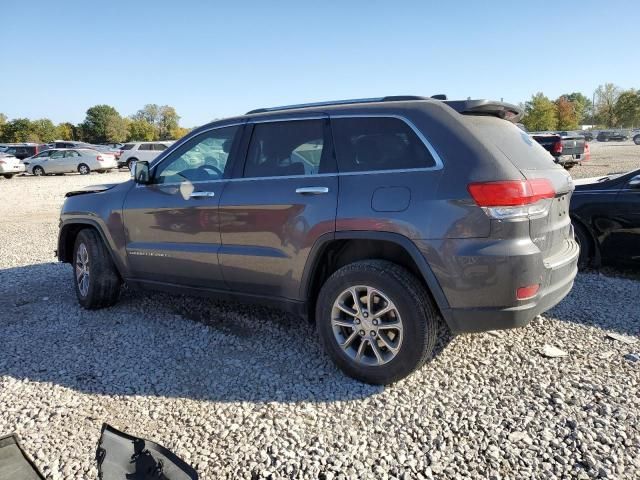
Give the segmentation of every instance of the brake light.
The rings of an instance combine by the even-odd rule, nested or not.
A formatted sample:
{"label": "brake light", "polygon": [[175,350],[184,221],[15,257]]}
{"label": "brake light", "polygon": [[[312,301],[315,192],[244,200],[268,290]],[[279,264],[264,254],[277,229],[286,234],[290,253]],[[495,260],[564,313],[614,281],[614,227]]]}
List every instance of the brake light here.
{"label": "brake light", "polygon": [[96,158],[97,161],[103,161],[103,157],[100,155],[99,154]]}
{"label": "brake light", "polygon": [[547,214],[550,206],[550,201],[555,195],[555,190],[551,182],[545,178],[538,179],[518,180],[474,183],[468,185],[468,190],[475,201],[490,217],[498,219],[516,219],[524,217],[539,217]]}
{"label": "brake light", "polygon": [[516,298],[519,300],[526,300],[535,297],[535,296],[539,290],[540,286],[539,284],[534,284],[527,286],[521,287],[516,290]]}
{"label": "brake light", "polygon": [[563,149],[562,142],[563,141],[559,140],[555,142],[552,148],[552,153],[557,154],[562,154]]}

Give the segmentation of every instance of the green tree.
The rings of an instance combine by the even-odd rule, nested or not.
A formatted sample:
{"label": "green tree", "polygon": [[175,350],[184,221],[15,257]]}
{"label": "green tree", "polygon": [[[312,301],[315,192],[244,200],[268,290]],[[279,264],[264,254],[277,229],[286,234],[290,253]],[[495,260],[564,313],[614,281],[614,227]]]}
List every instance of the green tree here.
{"label": "green tree", "polygon": [[155,104],[147,104],[141,109],[132,116],[132,119],[137,120],[143,120],[153,125],[157,125],[160,120],[160,107]]}
{"label": "green tree", "polygon": [[154,125],[143,118],[139,118],[135,119],[128,119],[128,135],[127,137],[128,141],[153,141],[156,135],[156,131]]}
{"label": "green tree", "polygon": [[76,140],[79,138],[77,134],[77,127],[72,124],[73,123],[68,122],[64,122],[57,125],[56,130],[56,138],[62,140]]}
{"label": "green tree", "polygon": [[562,95],[562,97],[566,97],[569,102],[573,103],[576,115],[577,122],[580,126],[580,124],[589,123],[593,123],[586,121],[591,118],[593,105],[592,101],[580,92],[573,92],[573,93]]}
{"label": "green tree", "polygon": [[178,126],[172,130],[171,130],[169,138],[170,139],[176,140],[181,138],[187,134],[192,130],[190,129]]}
{"label": "green tree", "polygon": [[3,128],[7,121],[7,118],[5,114],[1,113],[0,114],[0,139],[4,138],[3,137]]}
{"label": "green tree", "polygon": [[18,118],[8,122],[3,127],[3,136],[2,141],[7,142],[21,142],[36,141],[33,135],[30,119],[24,118]]}
{"label": "green tree", "polygon": [[625,127],[635,127],[640,125],[640,90],[631,89],[621,93],[616,102],[614,110],[619,125]]}
{"label": "green tree", "polygon": [[617,126],[618,121],[615,108],[617,100],[620,95],[620,88],[611,83],[607,83],[598,87],[595,92],[595,108],[597,121],[609,128]]}
{"label": "green tree", "polygon": [[127,134],[127,126],[124,120],[113,106],[105,105],[96,105],[87,110],[85,121],[81,125],[82,135],[85,140],[93,143],[120,142],[126,140]]}
{"label": "green tree", "polygon": [[47,143],[52,141],[56,139],[57,130],[55,126],[51,120],[44,118],[46,119],[39,119],[31,121],[31,139],[34,141]]}
{"label": "green tree", "polygon": [[158,127],[158,140],[167,140],[172,138],[172,132],[179,128],[179,123],[180,117],[174,108],[166,105],[163,105],[159,111],[160,117],[157,125]]}
{"label": "green tree", "polygon": [[531,100],[525,103],[525,115],[522,121],[528,131],[539,131],[552,130],[556,129],[557,123],[557,108],[555,103],[553,102],[542,93],[540,92],[532,96]]}
{"label": "green tree", "polygon": [[557,120],[557,130],[574,130],[578,128],[578,122],[576,108],[574,102],[569,101],[566,97],[562,96],[556,100]]}

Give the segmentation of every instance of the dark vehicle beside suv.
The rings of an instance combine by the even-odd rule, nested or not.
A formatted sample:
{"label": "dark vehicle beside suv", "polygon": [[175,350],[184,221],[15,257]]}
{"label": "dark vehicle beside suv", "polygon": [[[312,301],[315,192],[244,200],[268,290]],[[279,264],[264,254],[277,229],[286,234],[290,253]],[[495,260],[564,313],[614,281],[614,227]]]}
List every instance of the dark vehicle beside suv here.
{"label": "dark vehicle beside suv", "polygon": [[276,305],[314,321],[326,351],[344,372],[366,382],[384,384],[399,380],[421,366],[432,354],[442,321],[454,332],[473,332],[523,326],[540,313],[554,306],[570,291],[577,271],[578,250],[568,212],[573,186],[570,176],[532,138],[513,124],[522,113],[513,105],[482,100],[450,101],[420,97],[389,97],[255,110],[243,116],[214,122],[195,130],[149,162],[136,161],[133,181],[70,192],[62,208],[57,254],[60,261],[71,263],[78,302],[88,310],[115,304],[123,281],[133,288],[229,298]]}
{"label": "dark vehicle beside suv", "polygon": [[[546,150],[554,157],[554,161],[568,170],[581,161],[585,151],[585,138],[581,136],[570,134],[567,132],[559,133],[532,133],[531,136]],[[564,136],[560,133],[567,133]]]}
{"label": "dark vehicle beside suv", "polygon": [[576,238],[580,245],[580,265],[585,266],[598,266],[604,262],[613,261],[619,263],[640,263],[640,169],[623,174],[614,174],[602,177],[575,180],[576,187],[571,200],[570,211],[575,230]]}
{"label": "dark vehicle beside suv", "polygon": [[20,160],[36,155],[41,152],[47,149],[48,147],[47,145],[39,144],[12,144],[7,146],[7,148],[4,153],[14,156]]}
{"label": "dark vehicle beside suv", "polygon": [[621,132],[609,131],[600,131],[597,136],[597,141],[601,142],[616,141],[624,141],[628,140],[628,136]]}

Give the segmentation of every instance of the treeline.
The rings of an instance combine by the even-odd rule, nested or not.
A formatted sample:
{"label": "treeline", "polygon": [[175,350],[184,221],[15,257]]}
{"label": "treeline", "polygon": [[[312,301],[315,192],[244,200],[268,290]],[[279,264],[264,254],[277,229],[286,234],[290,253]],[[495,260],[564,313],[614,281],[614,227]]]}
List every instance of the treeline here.
{"label": "treeline", "polygon": [[593,101],[581,93],[577,92],[562,95],[553,101],[540,92],[534,95],[523,106],[525,113],[522,122],[529,131],[564,130],[576,130],[581,125],[592,125],[604,128],[633,128],[640,125],[640,90],[631,89],[625,90],[611,83],[607,83],[598,87],[593,94]]}
{"label": "treeline", "polygon": [[179,125],[180,117],[172,106],[149,104],[130,117],[122,117],[114,107],[107,105],[97,105],[88,109],[84,121],[76,125],[68,122],[64,122],[56,125],[48,118],[32,120],[25,118],[17,118],[9,121],[5,115],[0,112],[0,142],[6,143],[29,142],[50,142],[56,139],[67,140],[85,141],[91,143],[118,143],[128,141],[148,141],[178,139],[188,133],[189,129],[184,128]]}

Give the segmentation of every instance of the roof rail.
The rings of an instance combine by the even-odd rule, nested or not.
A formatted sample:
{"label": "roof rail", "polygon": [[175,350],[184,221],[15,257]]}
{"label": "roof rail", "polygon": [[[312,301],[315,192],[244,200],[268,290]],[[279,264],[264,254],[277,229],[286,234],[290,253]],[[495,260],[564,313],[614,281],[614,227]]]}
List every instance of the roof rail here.
{"label": "roof rail", "polygon": [[295,109],[313,107],[327,106],[344,105],[366,103],[371,103],[397,101],[428,100],[429,97],[408,95],[402,95],[398,96],[390,96],[371,98],[351,99],[300,104],[256,109],[250,111],[246,113],[248,115],[253,114]]}

